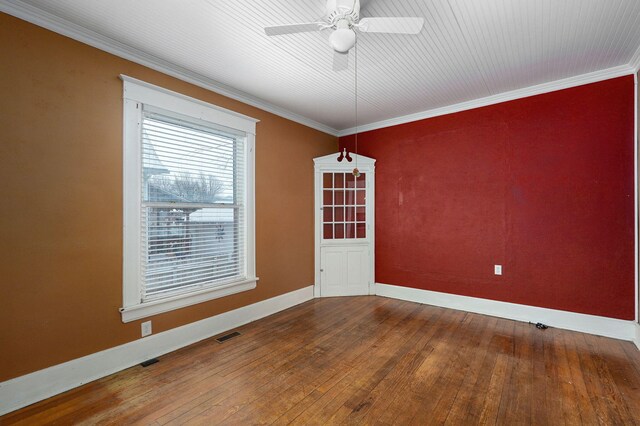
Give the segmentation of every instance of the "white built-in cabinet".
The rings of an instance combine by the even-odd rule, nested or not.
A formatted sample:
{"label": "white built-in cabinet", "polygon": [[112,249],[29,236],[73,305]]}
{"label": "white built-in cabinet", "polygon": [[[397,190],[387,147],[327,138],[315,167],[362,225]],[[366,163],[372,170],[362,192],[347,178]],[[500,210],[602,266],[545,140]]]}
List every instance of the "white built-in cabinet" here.
{"label": "white built-in cabinet", "polygon": [[[339,153],[314,159],[315,167],[315,297],[362,295],[374,294],[374,235],[375,159],[351,154],[351,163],[345,158],[342,162],[338,162]],[[353,169],[357,166],[361,176],[354,176]]]}

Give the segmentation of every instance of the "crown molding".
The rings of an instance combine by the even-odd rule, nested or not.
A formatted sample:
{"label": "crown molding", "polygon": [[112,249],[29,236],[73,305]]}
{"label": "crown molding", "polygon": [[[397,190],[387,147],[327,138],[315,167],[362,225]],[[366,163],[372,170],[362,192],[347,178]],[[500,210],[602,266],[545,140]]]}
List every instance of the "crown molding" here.
{"label": "crown molding", "polygon": [[0,11],[104,51],[200,87],[309,127],[334,136],[338,136],[338,130],[329,126],[277,106],[263,100],[172,63],[95,32],[33,6],[23,3],[18,0],[0,0]]}
{"label": "crown molding", "polygon": [[[340,137],[356,133],[355,127],[340,130],[285,109],[177,65],[105,36],[18,0],[0,0],[0,11],[99,49],[219,94],[331,135]],[[640,46],[628,64],[502,93],[468,101],[362,125],[356,127],[359,133],[453,113],[560,90],[636,73],[640,70]]]}
{"label": "crown molding", "polygon": [[[632,74],[635,72],[634,68],[629,64],[585,74],[528,87],[468,101],[403,116],[397,117],[363,125],[357,127],[358,133],[379,129],[449,114],[509,101],[583,85]],[[356,127],[338,131],[339,138],[356,133]]]}

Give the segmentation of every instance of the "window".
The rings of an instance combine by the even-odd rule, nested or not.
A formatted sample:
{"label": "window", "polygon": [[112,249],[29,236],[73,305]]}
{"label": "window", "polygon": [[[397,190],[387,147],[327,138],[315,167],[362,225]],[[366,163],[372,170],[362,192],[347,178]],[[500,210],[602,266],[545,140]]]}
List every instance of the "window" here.
{"label": "window", "polygon": [[255,288],[253,164],[256,120],[123,76],[124,89],[124,274],[122,319],[126,322],[231,294]]}

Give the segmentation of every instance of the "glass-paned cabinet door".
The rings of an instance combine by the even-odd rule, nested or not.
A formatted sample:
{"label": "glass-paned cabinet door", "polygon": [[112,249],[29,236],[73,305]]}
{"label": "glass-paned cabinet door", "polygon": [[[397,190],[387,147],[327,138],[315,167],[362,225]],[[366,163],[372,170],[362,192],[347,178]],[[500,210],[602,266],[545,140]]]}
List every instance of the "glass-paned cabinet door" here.
{"label": "glass-paned cabinet door", "polygon": [[350,172],[324,172],[322,176],[322,235],[324,240],[357,239],[366,239],[366,173],[362,173],[357,178]]}

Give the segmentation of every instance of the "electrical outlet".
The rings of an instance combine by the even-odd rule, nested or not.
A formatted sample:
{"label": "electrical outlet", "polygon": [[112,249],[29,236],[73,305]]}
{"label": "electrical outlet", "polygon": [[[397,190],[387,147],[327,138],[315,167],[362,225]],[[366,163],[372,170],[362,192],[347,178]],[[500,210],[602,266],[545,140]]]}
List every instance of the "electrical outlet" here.
{"label": "electrical outlet", "polygon": [[502,275],[502,265],[494,265],[494,274],[497,275]]}
{"label": "electrical outlet", "polygon": [[142,337],[145,337],[152,334],[152,322],[150,321],[146,321],[141,324],[141,333]]}

